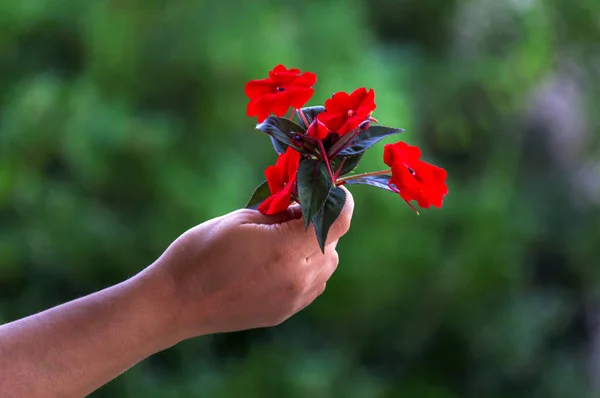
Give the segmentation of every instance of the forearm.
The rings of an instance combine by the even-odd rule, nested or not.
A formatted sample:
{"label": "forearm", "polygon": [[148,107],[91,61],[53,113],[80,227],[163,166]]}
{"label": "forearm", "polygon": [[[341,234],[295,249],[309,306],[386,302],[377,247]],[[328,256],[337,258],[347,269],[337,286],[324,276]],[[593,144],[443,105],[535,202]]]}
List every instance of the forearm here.
{"label": "forearm", "polygon": [[168,312],[164,307],[164,302],[150,284],[133,279],[94,294],[38,314],[0,327],[0,382],[3,397],[69,398],[85,396],[148,356],[175,344],[177,340],[171,330],[172,326],[166,316]]}

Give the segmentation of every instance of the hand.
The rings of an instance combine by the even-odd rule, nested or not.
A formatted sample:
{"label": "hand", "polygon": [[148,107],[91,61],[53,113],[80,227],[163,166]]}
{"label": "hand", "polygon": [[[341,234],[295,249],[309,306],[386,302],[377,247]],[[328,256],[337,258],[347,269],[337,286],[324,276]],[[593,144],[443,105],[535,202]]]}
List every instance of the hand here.
{"label": "hand", "polygon": [[346,206],[330,231],[325,254],[321,253],[312,228],[306,233],[298,207],[290,207],[286,213],[267,217],[256,211],[241,210],[207,222],[188,231],[176,240],[155,263],[133,278],[95,293],[14,322],[0,326],[0,383],[3,397],[78,397],[85,396],[148,356],[194,336],[276,325],[308,305],[323,292],[326,283],[338,264],[338,256],[335,250],[338,239],[349,230],[354,201],[348,192]]}
{"label": "hand", "polygon": [[200,335],[271,326],[279,324],[307,306],[324,291],[326,283],[338,265],[337,242],[349,229],[354,206],[352,195],[347,191],[347,200],[341,215],[331,227],[324,255],[320,250],[312,226],[306,232],[298,206],[291,206],[286,213],[273,216],[266,216],[254,210],[240,210],[212,220],[191,229],[178,238],[155,263],[139,276],[157,280],[159,285],[167,286],[162,307],[172,315],[172,324],[178,331],[180,340]]}

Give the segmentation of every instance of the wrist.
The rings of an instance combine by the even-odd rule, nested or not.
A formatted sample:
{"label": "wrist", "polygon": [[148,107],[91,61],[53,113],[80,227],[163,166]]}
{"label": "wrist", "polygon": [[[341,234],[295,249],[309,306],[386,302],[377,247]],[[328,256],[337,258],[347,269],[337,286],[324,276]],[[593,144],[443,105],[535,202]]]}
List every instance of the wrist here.
{"label": "wrist", "polygon": [[147,272],[145,271],[128,280],[133,296],[137,298],[140,315],[143,319],[144,327],[154,350],[157,352],[168,348],[186,339],[180,319],[180,309],[176,302],[175,295],[175,289],[171,280],[161,275],[157,272]]}

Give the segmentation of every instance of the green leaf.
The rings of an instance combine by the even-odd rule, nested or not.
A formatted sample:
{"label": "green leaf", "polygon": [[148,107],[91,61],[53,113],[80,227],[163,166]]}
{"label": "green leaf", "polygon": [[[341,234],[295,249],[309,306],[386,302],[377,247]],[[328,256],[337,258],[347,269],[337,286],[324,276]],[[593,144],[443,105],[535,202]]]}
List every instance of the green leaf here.
{"label": "green leaf", "polygon": [[321,210],[314,216],[312,221],[314,226],[319,245],[323,253],[324,253],[325,246],[330,228],[335,221],[339,216],[346,202],[346,193],[341,187],[336,187],[331,190]]}
{"label": "green leaf", "polygon": [[339,156],[335,158],[331,161],[332,167],[336,173],[343,159],[344,161],[341,171],[339,172],[339,176],[343,176],[349,173],[357,167],[364,153],[359,153],[359,154],[347,156]]}
{"label": "green leaf", "polygon": [[306,229],[309,226],[312,218],[321,208],[333,186],[332,182],[325,163],[315,159],[309,159],[300,162],[297,177],[298,192]]}
{"label": "green leaf", "polygon": [[364,185],[368,185],[392,192],[396,192],[388,186],[391,176],[390,174],[387,175],[367,176],[350,179],[345,181],[345,185],[358,185],[356,184]]}
{"label": "green leaf", "polygon": [[362,153],[375,144],[390,135],[402,133],[404,129],[381,126],[372,126],[365,130],[359,132],[359,133],[350,146],[340,152],[340,155],[354,155],[360,153]]}
{"label": "green leaf", "polygon": [[350,145],[352,141],[356,138],[358,133],[360,132],[358,128],[354,130],[349,132],[344,135],[337,140],[333,144],[328,151],[328,157],[332,158],[338,155],[345,148]]}
{"label": "green leaf", "polygon": [[262,182],[254,191],[250,199],[244,208],[253,209],[257,209],[260,204],[267,198],[271,195],[270,192],[267,181]]}
{"label": "green leaf", "polygon": [[293,148],[298,151],[303,152],[303,148],[296,146],[293,141],[296,134],[304,134],[306,130],[299,125],[288,119],[269,116],[266,120],[256,126],[256,129],[270,135],[272,139],[274,148],[277,153],[284,153],[288,146]]}
{"label": "green leaf", "polygon": [[299,120],[299,124],[306,129],[308,129],[308,126],[306,126],[303,119],[300,114],[301,110],[304,114],[306,118],[309,125],[315,119],[318,114],[323,112],[325,110],[324,106],[312,106],[314,107],[309,107],[301,108],[300,110],[296,111],[297,116]]}
{"label": "green leaf", "polygon": [[270,138],[274,149],[275,151],[278,155],[283,153],[286,152],[286,151],[289,146],[289,145],[283,143],[271,136]]}

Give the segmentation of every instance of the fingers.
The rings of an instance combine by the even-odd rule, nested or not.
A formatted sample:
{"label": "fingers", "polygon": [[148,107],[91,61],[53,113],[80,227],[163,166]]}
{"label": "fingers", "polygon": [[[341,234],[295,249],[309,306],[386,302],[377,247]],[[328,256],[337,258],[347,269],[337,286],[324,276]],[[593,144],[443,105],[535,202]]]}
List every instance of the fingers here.
{"label": "fingers", "polygon": [[297,313],[310,305],[318,297],[324,292],[327,282],[336,269],[339,261],[339,258],[335,248],[337,241],[327,245],[324,256],[320,253],[314,257],[314,261],[309,261],[307,266],[303,268],[302,277],[296,280],[292,290],[298,295],[292,302],[292,308],[285,318],[286,319]]}
{"label": "fingers", "polygon": [[303,302],[297,307],[293,310],[293,314],[292,315],[297,313],[303,310],[311,304],[325,291],[326,286],[327,285],[323,284],[317,287],[307,294],[307,297],[309,297],[309,299]]}
{"label": "fingers", "polygon": [[335,248],[335,244],[331,244],[326,250],[326,255],[321,261],[314,281],[310,284],[310,288],[304,295],[304,300],[302,300],[294,311],[295,314],[308,306],[325,291],[327,282],[335,271],[339,262],[339,258]]}
{"label": "fingers", "polygon": [[302,218],[301,208],[299,204],[295,204],[290,206],[289,206],[287,210],[283,212],[273,215],[269,215],[263,216],[264,220],[262,224],[270,225],[283,223],[288,222],[294,220],[298,220]]}
{"label": "fingers", "polygon": [[326,247],[325,256],[320,253],[313,255],[318,256],[315,260],[318,264],[316,271],[315,269],[316,274],[314,280],[312,284],[314,287],[318,287],[326,283],[331,277],[337,268],[339,261],[339,256],[335,248],[338,242],[336,241]]}
{"label": "fingers", "polygon": [[[270,229],[279,246],[293,259],[298,259],[305,258],[320,252],[313,225],[306,231],[300,205],[295,204],[287,208],[287,211],[274,215],[264,215],[256,211],[248,210],[244,211],[244,223],[263,225]],[[340,214],[329,230],[326,245],[328,245],[339,240],[349,230],[354,209],[354,201],[352,195],[345,187],[340,187],[346,191],[346,200],[343,208]]]}
{"label": "fingers", "polygon": [[271,225],[283,223],[290,221],[295,220],[301,219],[302,215],[301,208],[299,204],[294,204],[289,206],[287,210],[273,215],[265,215],[255,210],[242,210],[244,219],[243,223],[247,223],[263,225]]}

